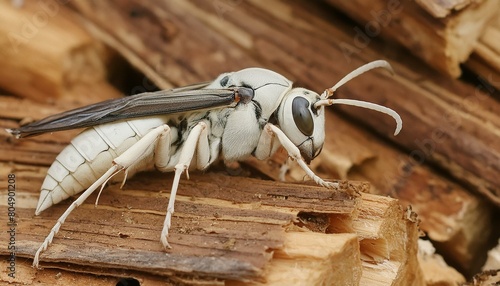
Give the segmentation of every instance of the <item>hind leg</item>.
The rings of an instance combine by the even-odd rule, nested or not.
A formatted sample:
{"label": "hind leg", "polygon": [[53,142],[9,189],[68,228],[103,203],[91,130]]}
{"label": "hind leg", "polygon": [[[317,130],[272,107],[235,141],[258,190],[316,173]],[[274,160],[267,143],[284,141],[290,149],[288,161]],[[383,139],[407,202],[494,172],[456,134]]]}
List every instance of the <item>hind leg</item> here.
{"label": "hind leg", "polygon": [[46,250],[51,243],[54,237],[58,232],[60,228],[71,212],[83,203],[94,191],[107,182],[108,179],[118,172],[122,171],[126,171],[128,167],[129,167],[149,154],[148,151],[152,151],[151,145],[156,144],[161,136],[170,133],[170,128],[166,125],[162,125],[152,130],[118,157],[113,160],[113,164],[111,168],[95,182],[73,202],[57,221],[56,223],[42,244],[38,249],[34,257],[33,266],[34,267],[38,268],[39,264],[39,258],[41,253]]}

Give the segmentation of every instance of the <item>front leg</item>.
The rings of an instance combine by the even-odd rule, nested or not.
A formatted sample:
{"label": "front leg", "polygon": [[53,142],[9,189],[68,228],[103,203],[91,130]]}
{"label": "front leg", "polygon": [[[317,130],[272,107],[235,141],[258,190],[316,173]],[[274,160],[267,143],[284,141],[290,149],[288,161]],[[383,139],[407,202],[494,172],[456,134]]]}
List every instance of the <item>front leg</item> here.
{"label": "front leg", "polygon": [[[260,160],[264,160],[272,156],[278,149],[281,145],[280,142],[274,132],[266,125],[262,131],[259,140],[258,145],[253,154],[256,158]],[[290,167],[290,160],[287,158],[283,164],[280,169],[279,177],[280,181],[286,181],[285,177]]]}
{"label": "front leg", "polygon": [[264,160],[270,157],[277,151],[280,146],[280,142],[273,131],[267,127],[271,123],[267,123],[261,133],[257,147],[253,153],[253,155],[259,160]]}
{"label": "front leg", "polygon": [[298,147],[294,145],[292,141],[283,133],[283,131],[276,126],[268,122],[264,128],[267,132],[272,133],[276,136],[281,144],[285,149],[288,153],[289,157],[296,161],[299,165],[306,173],[310,178],[314,180],[317,184],[327,188],[338,188],[339,184],[335,182],[329,182],[325,181],[315,174],[307,165],[302,156]]}

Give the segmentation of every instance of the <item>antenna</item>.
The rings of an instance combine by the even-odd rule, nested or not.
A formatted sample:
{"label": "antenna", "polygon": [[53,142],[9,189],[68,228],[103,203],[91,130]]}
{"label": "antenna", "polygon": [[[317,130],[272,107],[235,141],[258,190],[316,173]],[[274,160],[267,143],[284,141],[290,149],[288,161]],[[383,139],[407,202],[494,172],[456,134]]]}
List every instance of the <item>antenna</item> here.
{"label": "antenna", "polygon": [[384,68],[391,72],[391,74],[395,74],[391,66],[387,61],[383,60],[376,60],[360,67],[351,72],[345,76],[331,88],[325,90],[321,96],[321,100],[317,101],[314,106],[317,110],[323,106],[329,106],[335,104],[341,104],[355,106],[373,110],[386,114],[394,118],[397,125],[395,130],[394,135],[396,135],[401,131],[402,127],[402,120],[398,113],[391,109],[380,105],[368,102],[356,100],[348,99],[329,99],[334,93],[337,89],[352,79],[366,72],[376,68]]}

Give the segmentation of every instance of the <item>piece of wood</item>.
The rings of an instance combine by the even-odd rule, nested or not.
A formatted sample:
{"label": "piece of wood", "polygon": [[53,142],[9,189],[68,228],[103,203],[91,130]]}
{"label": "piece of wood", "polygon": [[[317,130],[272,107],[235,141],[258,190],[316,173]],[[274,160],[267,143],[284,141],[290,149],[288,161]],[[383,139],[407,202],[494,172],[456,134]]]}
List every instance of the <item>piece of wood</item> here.
{"label": "piece of wood", "polygon": [[[0,272],[0,282],[8,285],[7,283],[15,285],[40,285],[40,283],[45,283],[42,285],[53,285],[57,286],[76,285],[74,284],[83,285],[101,286],[116,285],[122,280],[130,277],[117,277],[101,275],[90,275],[87,273],[78,273],[60,269],[53,269],[47,268],[42,271],[38,271],[32,267],[30,261],[23,259],[18,259],[16,262],[16,270],[15,279],[8,276],[6,271]],[[150,278],[145,275],[140,279],[140,285],[146,286],[151,285],[174,285],[161,280],[156,277]],[[0,266],[4,269],[8,268],[8,263],[4,258],[6,257],[1,255]]]}
{"label": "piece of wood", "polygon": [[[72,253],[71,249],[78,250],[78,245],[80,240],[88,246],[84,239],[92,237],[92,241],[101,241],[103,234],[111,241],[107,243],[116,244],[112,241],[115,239],[128,239],[135,236],[120,229],[120,226],[117,226],[115,221],[103,222],[99,222],[98,228],[101,229],[103,225],[113,226],[111,232],[104,232],[101,230],[98,231],[98,235],[93,235],[88,232],[92,229],[87,226],[83,238],[79,238],[77,235],[80,230],[78,226],[82,223],[80,222],[69,219],[65,225],[67,234],[62,233],[61,238],[67,237],[71,238],[66,244],[63,240],[62,244],[65,250],[63,257],[55,255],[56,256],[49,256],[49,261],[55,261],[51,263],[49,262],[47,267],[61,267],[59,263],[55,262],[62,260],[70,262],[76,257]],[[46,172],[46,167],[39,167],[23,165],[13,165],[7,164],[0,168],[2,174],[14,172],[18,177],[17,181],[18,188],[22,190],[29,190],[29,194],[21,193],[20,196],[26,200],[21,202],[23,206],[28,207],[32,212],[36,204],[37,188],[33,188],[33,185],[39,185]],[[37,158],[32,155],[37,152],[41,148],[45,150],[53,150],[49,155],[46,161],[40,161],[37,163],[46,165],[50,164],[51,157],[54,158],[62,147],[64,146],[61,141],[61,136],[52,136],[46,138],[52,138],[49,145],[46,140],[38,140],[40,137],[29,138],[22,140],[16,140],[13,148],[7,152],[1,154],[7,154],[14,150],[18,149],[25,152],[25,158]],[[126,199],[126,196],[123,195],[123,191],[117,190],[117,185],[113,185],[114,191],[109,187],[106,191],[108,195],[103,194],[103,196],[100,201],[101,210],[101,211],[106,211],[106,213],[94,213],[97,211],[91,208],[92,199],[88,204],[89,208],[85,211],[85,206],[77,210],[81,212],[83,211],[85,216],[91,215],[91,217],[83,218],[87,225],[88,224],[92,223],[92,216],[95,218],[101,217],[112,218],[117,217],[109,211],[116,210],[120,210],[120,206],[114,204],[118,203],[118,202],[108,206],[110,192],[114,196],[119,198],[119,202],[123,204],[129,208],[137,201],[136,197],[130,200]],[[93,245],[95,251],[88,251],[90,252],[83,258],[103,266],[108,264],[101,265],[104,263],[110,263],[113,259],[118,259],[115,265],[120,265],[120,254],[109,250],[111,246],[101,246]],[[231,185],[235,187],[241,187],[244,189],[247,187],[242,186],[240,181],[239,181],[229,177],[222,181],[214,180],[213,177],[208,179],[203,183],[196,181],[196,177],[194,177],[194,181],[193,189],[199,189],[202,185],[204,190],[207,186],[214,186],[217,190],[230,196],[232,201],[236,200],[238,196],[235,196],[234,192],[228,192],[219,188],[225,184],[231,183],[229,181],[236,180]],[[363,225],[373,225],[373,221],[377,222],[375,227],[365,231],[362,234],[364,241],[364,245],[369,245],[369,241],[380,235],[379,223],[385,219],[383,216],[371,217],[369,216],[377,212],[368,210],[362,212],[372,220],[370,223],[364,222],[362,218],[357,222],[362,227],[359,229],[363,230]],[[354,218],[340,220],[338,219],[347,216],[347,213],[336,213],[330,226],[316,228],[324,231],[328,228],[333,230],[338,229],[350,230],[348,232],[355,232],[355,227],[349,224],[354,223]],[[133,275],[133,272],[128,272],[124,273],[114,271],[113,269],[100,272],[94,269],[82,268],[82,266],[75,265],[66,269],[73,271],[83,271],[89,273],[110,275],[115,276],[122,275],[138,277],[144,279],[142,275]],[[54,206],[56,214],[44,221],[48,225],[42,229],[47,231],[49,224],[53,223],[57,217],[67,205],[67,204],[55,207]],[[271,197],[273,202],[273,206],[278,205],[284,198],[288,201],[292,199],[291,197],[274,193]],[[310,190],[305,190],[300,192],[306,194],[307,194],[314,198],[315,202],[311,206],[315,211],[319,211],[317,199],[319,198],[317,193],[310,193]],[[24,247],[25,254],[20,256],[26,255],[26,252],[33,253],[38,243],[24,244],[20,242],[21,247]],[[347,253],[338,249],[331,250],[338,255],[334,256],[338,258],[338,257],[343,255],[349,257],[357,257],[351,252]],[[47,112],[50,107],[45,105],[37,104],[38,108],[30,109],[35,112],[34,116],[38,116],[35,111]],[[130,256],[130,251],[135,251],[137,257],[137,261],[141,264],[147,262],[140,260],[141,252],[138,252],[136,244],[132,243],[131,243],[135,249],[126,251]],[[39,220],[35,220],[36,226],[35,228],[29,225],[24,229],[29,229],[31,234],[33,233],[33,229],[38,230],[41,222]],[[139,179],[135,178],[127,183],[126,188],[130,187],[130,184],[133,184],[134,180],[146,181],[151,182],[151,179]],[[362,257],[370,257],[374,251],[373,249],[364,247],[368,250]],[[104,251],[109,259],[110,260],[97,262]],[[168,182],[163,182],[163,175],[161,175],[158,180],[162,182],[162,188],[168,188],[169,184]],[[334,269],[343,269],[342,267],[353,268],[347,264],[336,264]],[[134,221],[134,217],[124,216],[122,213],[121,218],[127,222]],[[144,214],[141,210],[141,217],[142,221],[154,221],[154,219],[147,218],[143,218]],[[226,240],[227,246],[231,246],[237,242],[230,239]],[[213,215],[218,219],[224,216],[222,211]],[[405,269],[400,267],[406,264],[401,264],[397,262],[389,262],[398,266],[398,269]],[[374,262],[366,263],[365,268],[371,269]],[[347,274],[344,278],[348,277],[356,272],[346,272],[335,272]],[[152,233],[151,235],[146,235],[157,244],[157,241],[153,238],[156,236]],[[192,279],[183,276],[179,278],[183,281],[191,281]],[[61,246],[54,245],[53,251],[57,253]],[[260,203],[256,204],[252,204],[252,208],[254,207],[261,208],[263,204]],[[392,275],[395,274],[394,269],[384,269]],[[118,245],[120,247],[126,247],[129,241],[127,241]],[[385,201],[390,202],[394,205],[395,200],[384,198]],[[186,201],[190,201],[197,196],[193,195],[188,195],[189,199]],[[377,262],[383,262],[384,259],[389,259],[390,254]],[[148,252],[148,261],[151,261],[152,254]],[[383,243],[379,245],[385,249],[389,248]],[[385,273],[378,271],[378,275],[387,276]],[[387,281],[396,278],[393,276],[388,276]],[[24,141],[27,146],[33,146],[26,148],[22,148]],[[184,229],[180,232],[190,232],[189,228]],[[6,102],[14,103],[18,102],[7,99]],[[29,102],[24,100],[24,106],[28,106]],[[17,161],[15,157],[9,158],[7,159],[9,160]],[[144,205],[155,205],[145,201]],[[22,217],[29,214],[22,211]],[[141,232],[144,232],[144,227],[140,225]],[[39,239],[42,239],[44,234],[40,233]],[[306,203],[303,199],[299,199],[301,203]],[[337,261],[348,261],[344,259],[334,260]],[[278,262],[277,267],[284,265]],[[18,118],[25,117],[21,113]],[[141,189],[143,189],[142,183],[139,183]],[[177,203],[179,209],[179,203],[182,207],[182,202]],[[2,145],[3,148],[11,144]],[[56,106],[51,108],[55,109],[60,108]],[[290,278],[300,279],[299,278],[291,276]],[[207,213],[204,209],[202,213],[206,214]],[[207,191],[207,192],[212,194],[215,192]],[[159,213],[162,211],[156,210],[155,212]],[[381,211],[378,211],[379,214],[385,212]],[[176,213],[177,215],[180,211],[178,209]],[[359,279],[355,274],[353,277]],[[56,141],[59,144],[53,145]],[[242,229],[247,230],[248,226]],[[64,132],[57,134],[60,135],[64,133]],[[10,117],[16,118],[14,115]],[[179,201],[183,201],[181,197]],[[331,211],[331,207],[327,208]],[[401,215],[397,215],[398,219]],[[157,222],[161,225],[161,221]],[[196,227],[200,227],[198,223]],[[160,262],[156,261],[157,265]],[[73,261],[72,265],[76,263]],[[16,145],[20,143],[22,145]],[[41,147],[44,144],[45,146]],[[270,270],[277,271],[272,269]]]}
{"label": "piece of wood", "polygon": [[[416,179],[416,181],[429,182],[433,185],[428,186],[414,185],[411,180],[403,180],[406,176],[390,179],[375,171],[383,169],[390,173],[397,173],[402,164],[399,159],[401,155],[375,144],[377,139],[357,131],[353,130],[353,126],[332,113],[327,113],[327,122],[335,122],[335,124],[327,124],[327,133],[335,136],[328,136],[322,156],[316,159],[321,168],[316,168],[316,173],[326,175],[339,172],[335,168],[335,162],[340,156],[340,161],[350,162],[347,171],[350,178],[361,180],[371,179],[377,188],[371,192],[382,194],[389,194],[401,198],[404,204],[412,204],[423,220],[421,226],[432,239],[441,242],[441,249],[465,268],[473,260],[478,258],[472,254],[481,252],[489,235],[478,236],[483,240],[478,239],[475,233],[484,234],[489,232],[488,214],[492,211],[487,204],[483,204],[476,198],[452,183],[446,181],[437,183],[445,179],[433,175],[431,171],[421,166],[414,166],[412,178],[417,174],[431,179]],[[37,137],[20,140],[16,140],[14,144],[8,144],[0,145],[3,161],[15,160],[21,163],[32,162],[38,164],[49,165],[70,139],[65,133],[73,134],[75,132],[61,132],[41,139]],[[36,108],[31,109],[29,104],[25,101],[24,108],[38,117],[37,111],[44,113],[56,113],[58,107],[53,107],[41,104],[35,104]],[[18,101],[7,97],[3,97],[5,106],[19,106]],[[435,196],[431,197],[420,190],[433,187]],[[267,172],[277,178],[279,166],[276,166]],[[273,166],[268,163],[252,160],[253,165]],[[357,161],[357,157],[364,153],[368,154],[365,159]],[[44,153],[38,153],[39,149],[43,149]],[[442,208],[444,200],[447,208]],[[21,113],[18,118],[26,116]],[[300,172],[299,180],[304,174]],[[446,193],[449,198],[443,197]],[[473,224],[464,224],[471,221]]]}
{"label": "piece of wood", "polygon": [[475,275],[474,276],[471,282],[464,284],[465,285],[470,286],[468,285],[475,286],[494,285],[498,284],[500,272],[500,269],[493,269],[495,270],[490,270],[484,271]]}
{"label": "piece of wood", "polygon": [[457,11],[459,11],[471,5],[471,4],[475,4],[483,2],[483,0],[446,0],[442,1],[430,0],[416,0],[415,2],[419,4],[419,6],[426,10],[428,13],[437,18],[442,18],[447,16]]}
{"label": "piece of wood", "polygon": [[224,285],[232,285],[236,286],[241,285],[358,285],[361,277],[362,270],[359,250],[358,237],[354,234],[326,234],[320,235],[309,232],[292,232],[285,235],[284,247],[275,251],[272,259],[264,270],[264,278],[265,282],[253,282],[247,283],[241,282],[229,281]]}
{"label": "piece of wood", "polygon": [[[172,174],[147,173],[141,174],[128,181],[124,190],[119,190],[119,184],[110,185],[102,194],[97,209],[93,205],[95,194],[68,218],[54,242],[42,256],[42,266],[61,268],[60,262],[64,262],[64,269],[74,271],[123,277],[142,277],[140,273],[186,279],[198,279],[263,280],[258,276],[268,273],[271,281],[284,266],[291,274],[289,259],[302,256],[306,265],[308,253],[318,267],[314,267],[319,280],[329,281],[339,276],[332,275],[331,268],[338,270],[332,274],[342,274],[343,279],[361,279],[360,252],[363,263],[368,265],[393,263],[399,267],[391,269],[392,279],[407,277],[406,272],[417,273],[411,263],[417,256],[411,258],[417,237],[417,225],[405,218],[402,211],[397,212],[397,200],[367,194],[357,199],[349,199],[344,191],[331,191],[320,187],[278,183],[246,178],[237,178],[218,173],[209,172],[205,174],[191,174],[191,181],[183,180],[180,186],[170,239],[173,248],[165,255],[157,238],[161,228],[168,195],[157,191],[170,188]],[[44,175],[40,170],[20,165],[2,165],[2,173],[16,173],[16,235],[17,257],[31,258],[37,247],[57,218],[68,205],[66,201],[51,208],[38,217],[33,217],[37,194],[33,185],[39,185]],[[285,233],[305,226],[326,231],[334,228],[342,216],[351,216],[351,234],[335,235],[307,233]],[[348,188],[366,189],[366,184],[349,183],[341,186]],[[321,229],[322,219],[315,223],[313,217],[331,217]],[[279,261],[266,264],[272,258],[269,249],[279,250],[273,255]],[[7,217],[6,208],[1,208],[2,221]],[[317,240],[317,249],[323,252],[314,251],[310,244]],[[289,279],[305,279],[304,272]],[[2,205],[6,200],[6,191],[2,190]],[[328,256],[330,264],[319,263]],[[377,244],[383,251],[378,250],[372,246]],[[297,227],[290,224],[298,219]],[[4,250],[0,250],[1,255],[9,254]],[[410,222],[411,228],[403,227]],[[304,237],[310,238],[299,243]],[[330,250],[323,248],[330,245]]]}
{"label": "piece of wood", "polygon": [[[369,181],[374,187],[370,192],[381,195],[387,195],[399,199],[402,205],[407,206],[411,205],[421,220],[420,227],[430,239],[437,243],[440,252],[462,269],[470,272],[480,264],[488,247],[488,241],[495,235],[491,228],[495,209],[482,198],[469,192],[463,187],[447,178],[428,166],[420,164],[412,164],[407,154],[389,147],[376,136],[360,131],[354,124],[331,112],[326,112],[326,138],[322,153],[312,162],[311,167],[318,176],[354,180]],[[277,181],[280,165],[286,160],[286,152],[281,152],[265,162],[250,158],[247,163]],[[287,180],[300,182],[304,180],[304,171],[296,164],[291,164]]]}
{"label": "piece of wood", "polygon": [[500,238],[497,245],[497,246],[488,251],[488,257],[485,263],[482,268],[483,271],[491,270],[496,269],[500,269]]}
{"label": "piece of wood", "polygon": [[465,65],[475,73],[476,73],[478,78],[490,84],[495,88],[500,89],[500,49],[498,45],[500,41],[500,16],[497,15],[490,25],[485,30],[478,42],[473,53]]}
{"label": "piece of wood", "polygon": [[419,264],[422,270],[423,275],[425,280],[425,284],[430,286],[447,285],[451,286],[458,285],[465,283],[465,279],[463,275],[462,275],[453,268],[447,265],[442,256],[435,253],[435,249],[430,241],[425,241],[420,239],[418,242],[419,248],[418,256]]}
{"label": "piece of wood", "polygon": [[[282,247],[284,227],[290,223],[299,210],[339,213],[351,212],[355,202],[341,193],[324,192],[324,200],[319,194],[326,189],[308,187],[302,188],[290,185],[276,188],[276,183],[262,181],[263,185],[248,192],[247,188],[261,181],[248,179],[247,187],[242,188],[241,180],[231,181],[230,177],[213,174],[205,174],[182,184],[176,202],[176,214],[171,231],[170,242],[174,249],[166,257],[158,240],[168,196],[157,191],[170,188],[172,174],[156,176],[156,179],[146,177],[128,181],[125,192],[119,189],[119,184],[111,186],[102,194],[97,210],[93,205],[95,196],[73,213],[65,223],[55,242],[42,257],[42,262],[53,262],[64,261],[68,263],[86,265],[92,263],[95,267],[133,269],[162,275],[185,274],[223,278],[241,279],[255,277],[270,257],[267,250]],[[23,176],[16,179],[20,185],[17,191],[19,201],[16,213],[19,217],[17,232],[18,257],[31,257],[41,241],[62,211],[68,207],[68,202],[53,207],[42,216],[33,218],[34,199],[22,200],[24,197],[37,196],[36,189],[23,190]],[[42,176],[31,180],[31,185],[41,185]],[[304,208],[294,206],[295,202],[311,206]],[[296,189],[296,196],[291,193],[291,187]],[[136,259],[130,261],[131,252]],[[339,194],[343,199],[334,199]],[[84,233],[81,225],[86,225]],[[338,204],[338,209],[331,204]],[[282,211],[275,212],[276,207]]]}
{"label": "piece of wood", "polygon": [[66,5],[51,1],[37,3],[29,1],[24,2],[21,7],[16,7],[9,1],[0,1],[0,33],[6,36],[4,41],[0,42],[0,59],[2,63],[2,68],[0,72],[0,85],[2,89],[23,97],[28,97],[35,100],[46,102],[62,98],[68,98],[75,89],[83,85],[92,85],[105,80],[106,76],[106,66],[110,58],[109,50],[101,43],[92,38],[81,26],[74,22]]}
{"label": "piece of wood", "polygon": [[[429,65],[443,73],[455,78],[461,75],[460,64],[465,62],[473,51],[478,40],[481,36],[490,19],[497,15],[500,5],[495,1],[469,1],[467,7],[463,8],[465,3],[445,3],[441,1],[424,0],[420,1],[352,1],[328,0],[330,4],[344,12],[360,24],[360,28],[355,26],[350,43],[353,49],[364,49],[374,37],[380,36],[397,42]],[[460,12],[449,14],[449,11],[460,9]],[[422,10],[421,5],[428,10]],[[431,15],[426,12],[432,11]]]}
{"label": "piece of wood", "polygon": [[[465,188],[443,176],[430,167],[420,164],[413,164],[406,154],[386,146],[375,136],[356,130],[354,124],[327,112],[326,132],[327,136],[323,153],[317,159],[317,167],[313,170],[322,175],[347,173],[343,179],[363,180],[370,181],[375,187],[372,192],[381,195],[389,195],[399,199],[403,205],[412,207],[422,220],[420,227],[433,241],[438,242],[440,251],[464,269],[470,270],[472,265],[476,265],[482,258],[481,254],[486,251],[487,243],[493,234],[491,230],[493,207],[483,199],[469,192]],[[342,164],[349,167],[348,169],[338,168]]]}
{"label": "piece of wood", "polygon": [[418,222],[417,215],[410,209],[403,211],[401,207],[396,200],[387,197],[377,196],[371,196],[363,194],[363,199],[358,209],[360,214],[353,221],[353,228],[360,238],[360,248],[363,264],[363,274],[359,285],[424,285],[423,277],[417,259],[417,249],[418,229],[416,225]]}

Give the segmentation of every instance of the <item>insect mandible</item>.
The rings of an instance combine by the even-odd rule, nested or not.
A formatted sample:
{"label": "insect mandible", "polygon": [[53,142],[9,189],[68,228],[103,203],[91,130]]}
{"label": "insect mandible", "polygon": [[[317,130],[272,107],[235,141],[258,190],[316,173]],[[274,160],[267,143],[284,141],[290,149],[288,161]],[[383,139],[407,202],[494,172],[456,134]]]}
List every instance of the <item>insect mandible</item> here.
{"label": "insect mandible", "polygon": [[50,244],[69,214],[86,200],[96,189],[100,189],[114,175],[123,171],[126,178],[149,166],[155,166],[158,170],[175,172],[160,241],[165,248],[171,248],[167,240],[174,210],[175,198],[181,174],[190,167],[203,170],[219,158],[229,162],[243,160],[251,155],[262,160],[270,157],[282,145],[290,158],[297,162],[307,175],[319,185],[329,188],[335,188],[337,183],[324,181],[308,167],[308,163],[320,154],[324,141],[325,131],[324,107],[336,104],[347,104],[383,112],[393,117],[396,122],[395,136],[402,128],[401,118],[396,112],[386,107],[362,101],[330,98],[335,90],[353,78],[371,69],[378,68],[392,69],[386,61],[378,60],[367,64],[346,75],[336,85],[320,94],[303,88],[292,88],[292,82],[276,72],[260,68],[249,68],[219,75],[214,81],[170,90],[147,93],[106,101],[54,115],[21,127],[6,130],[18,138],[37,135],[43,133],[85,127],[89,127],[76,137],[71,142],[57,157],[51,166],[43,183],[35,214],[39,215],[42,211],[73,195],[85,190],[60,217],[34,256],[33,266],[38,267],[40,255]]}

